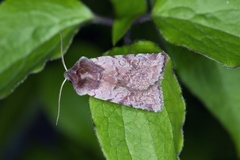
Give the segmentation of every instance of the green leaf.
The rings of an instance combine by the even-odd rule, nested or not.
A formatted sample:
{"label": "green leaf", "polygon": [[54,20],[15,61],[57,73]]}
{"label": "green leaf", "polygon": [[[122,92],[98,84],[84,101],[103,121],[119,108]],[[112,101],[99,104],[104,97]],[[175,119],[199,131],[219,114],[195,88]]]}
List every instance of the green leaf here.
{"label": "green leaf", "polygon": [[230,133],[237,148],[238,154],[240,157],[240,126],[239,128],[240,120],[240,82],[239,84],[240,76],[240,69],[235,69],[227,68],[219,64],[204,57],[179,47],[175,47],[171,46],[169,49],[169,53],[171,53],[171,57],[175,63],[178,72],[181,79],[184,83],[206,106],[219,120],[222,124],[228,131]]}
{"label": "green leaf", "polygon": [[224,64],[228,66],[240,66],[240,23],[239,19],[240,15],[240,1],[224,0],[213,1],[205,0],[190,0],[186,1],[166,0],[158,0],[155,5],[152,14],[153,18],[166,40],[173,44],[186,47],[207,57],[215,60]]}
{"label": "green leaf", "polygon": [[[176,160],[182,148],[183,144],[182,126],[184,121],[185,111],[185,106],[178,83],[173,73],[170,59],[168,58],[164,74],[164,78],[162,82],[162,86],[164,98],[164,106],[162,111],[158,113],[140,110],[101,100],[93,98],[90,98],[90,107],[93,120],[96,126],[96,130],[98,138],[105,156],[108,160],[117,159],[140,159],[144,160],[149,159],[153,160],[161,159]],[[114,49],[108,52],[109,55],[149,52],[147,53],[159,52],[161,51],[156,45],[150,42],[142,41],[132,45]]]}
{"label": "green leaf", "polygon": [[62,1],[56,0],[44,0],[40,1],[36,0],[23,0],[21,1],[9,0],[1,4],[0,9],[0,24],[1,28],[0,33],[0,77],[1,81],[0,86],[0,98],[2,98],[9,94],[17,85],[21,81],[30,73],[37,72],[42,69],[46,60],[55,58],[60,55],[60,33],[63,33],[65,48],[69,45],[73,36],[76,32],[80,24],[93,18],[92,13],[81,3],[75,0]]}
{"label": "green leaf", "polygon": [[112,3],[114,8],[115,14],[115,18],[112,31],[112,40],[113,44],[116,44],[118,40],[122,38],[122,37],[127,31],[130,27],[135,19],[145,13],[147,8],[147,5],[145,0],[111,0]]}

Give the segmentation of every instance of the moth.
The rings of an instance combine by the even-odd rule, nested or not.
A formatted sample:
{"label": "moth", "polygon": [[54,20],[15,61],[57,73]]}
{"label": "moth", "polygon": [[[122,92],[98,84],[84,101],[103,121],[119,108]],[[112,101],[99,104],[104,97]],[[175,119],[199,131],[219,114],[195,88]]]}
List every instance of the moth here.
{"label": "moth", "polygon": [[161,83],[163,78],[167,56],[163,51],[162,53],[140,54],[142,53],[136,54],[121,55],[111,56],[102,56],[97,58],[93,58],[81,57],[75,64],[71,69],[67,69],[62,54],[62,60],[64,67],[66,71],[64,74],[65,79],[62,84],[60,88],[58,103],[58,112],[56,124],[57,124],[59,118],[60,112],[60,100],[63,86],[66,80],[70,81],[78,95],[88,95],[100,99],[127,106],[150,111],[157,112],[161,111],[163,104],[163,97]]}
{"label": "moth", "polygon": [[85,57],[81,57],[75,64],[75,65],[64,73],[64,78],[71,82],[74,88],[78,95],[88,95],[100,99],[136,108],[157,112],[161,110],[163,103],[163,98],[161,86],[161,81],[163,77],[164,67],[165,69],[166,55],[163,53],[157,53],[153,54],[131,54],[127,55],[105,56],[89,59]]}

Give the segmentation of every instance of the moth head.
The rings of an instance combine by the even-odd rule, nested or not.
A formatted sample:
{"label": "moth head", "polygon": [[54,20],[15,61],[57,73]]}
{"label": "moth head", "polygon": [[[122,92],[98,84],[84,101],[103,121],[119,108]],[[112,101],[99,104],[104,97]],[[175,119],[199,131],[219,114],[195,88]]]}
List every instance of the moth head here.
{"label": "moth head", "polygon": [[80,95],[84,95],[88,93],[90,91],[98,88],[99,86],[99,82],[101,78],[101,73],[103,70],[103,68],[96,64],[92,61],[85,57],[82,57],[71,69],[67,70],[64,74],[65,79],[66,79],[71,82],[76,92]]}
{"label": "moth head", "polygon": [[80,58],[80,60],[76,62],[74,66],[65,72],[64,75],[65,79],[66,79],[73,84],[74,88],[80,88],[82,87],[84,83],[86,78],[90,77],[89,74],[90,76],[89,72],[91,72],[91,70],[89,66],[90,62],[90,60],[85,57],[81,57],[83,58]]}
{"label": "moth head", "polygon": [[75,82],[76,80],[77,82],[77,76],[75,75],[76,74],[71,71],[72,70],[67,70],[64,74],[65,79],[71,83]]}
{"label": "moth head", "polygon": [[84,77],[82,80],[81,75],[79,75],[76,73],[78,72],[71,69],[70,69],[64,73],[64,75],[65,79],[69,81],[71,83],[72,83],[73,86],[76,92],[80,95],[84,95],[83,90],[84,92],[84,87],[86,80]]}

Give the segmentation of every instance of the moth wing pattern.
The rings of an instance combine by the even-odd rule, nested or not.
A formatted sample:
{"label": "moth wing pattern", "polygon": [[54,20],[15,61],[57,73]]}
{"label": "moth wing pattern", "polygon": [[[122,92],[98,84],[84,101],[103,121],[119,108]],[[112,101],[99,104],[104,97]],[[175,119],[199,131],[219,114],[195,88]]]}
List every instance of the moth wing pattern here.
{"label": "moth wing pattern", "polygon": [[79,95],[84,95],[86,94],[103,100],[107,100],[112,102],[146,110],[157,112],[160,111],[163,105],[163,96],[161,86],[161,81],[163,77],[164,70],[166,61],[166,57],[165,53],[155,53],[153,54],[132,54],[126,55],[108,56],[104,56],[96,58],[89,59],[85,57],[80,58],[78,62],[70,69],[64,73],[65,78],[71,81],[76,91]]}

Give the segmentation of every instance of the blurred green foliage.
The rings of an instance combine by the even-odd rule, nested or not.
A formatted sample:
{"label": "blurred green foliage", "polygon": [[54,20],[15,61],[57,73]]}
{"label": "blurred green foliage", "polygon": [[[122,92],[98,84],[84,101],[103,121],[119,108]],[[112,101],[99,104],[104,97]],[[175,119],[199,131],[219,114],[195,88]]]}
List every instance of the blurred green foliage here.
{"label": "blurred green foliage", "polygon": [[[66,84],[63,89],[60,120],[58,126],[55,126],[58,93],[60,85],[63,80],[63,74],[64,70],[60,60],[47,62],[46,66],[40,73],[31,75],[8,97],[0,101],[0,159],[85,159],[105,159],[102,152],[95,134],[90,112],[88,105],[88,96],[81,97],[77,95],[70,84]],[[235,148],[240,142],[232,140],[232,132],[229,132],[229,128],[237,126],[240,122],[235,120],[235,124],[228,127],[221,125],[225,123],[219,121],[220,117],[216,116],[215,110],[206,110],[208,104],[205,97],[201,98],[201,94],[193,89],[186,81],[197,82],[193,80],[189,80],[182,74],[189,74],[182,72],[176,67],[178,79],[181,83],[183,95],[187,105],[186,123],[183,127],[184,131],[184,147],[182,152],[180,158],[184,160],[228,160],[237,159],[237,151]],[[182,50],[167,47],[164,38],[175,44],[181,45],[207,54],[217,53],[215,47],[215,52],[209,49],[203,48],[197,43],[189,43],[193,41],[184,38],[179,27],[183,27],[179,20],[175,21],[173,20],[169,21],[169,16],[178,15],[172,13],[185,13],[178,10],[174,12],[170,12],[166,9],[162,18],[170,23],[162,23],[158,20],[155,20],[160,28],[156,29],[155,23],[151,21],[130,27],[131,34],[130,36],[133,41],[144,39],[157,43],[160,47],[169,52],[172,59],[175,65],[177,67],[177,60],[191,57],[197,54],[190,51],[185,55],[184,50],[176,60],[174,54],[176,50]],[[106,51],[110,50],[112,47],[111,27],[92,23],[81,28],[75,37],[66,55],[65,56],[67,67],[71,67],[81,56],[94,57],[100,56]],[[231,43],[221,40],[221,32],[216,33],[211,31],[220,45],[226,54],[222,56],[214,54],[213,58],[224,63],[224,57],[225,56],[230,58],[230,60],[225,61],[227,65],[235,65],[240,63],[238,53],[232,57],[238,57],[231,59],[231,56],[226,53],[232,53],[230,55],[239,51],[239,36],[232,39],[228,34],[227,37]],[[82,2],[88,7],[97,15],[114,18],[114,8],[109,0],[83,0]],[[163,0],[158,0],[158,5],[165,4],[171,9],[172,1],[167,2]],[[232,34],[238,35],[238,28],[232,33],[233,28],[224,26],[226,30]],[[204,86],[215,92],[211,94],[218,94],[218,91],[211,88],[212,84],[210,82]],[[212,60],[205,58],[206,64],[217,65]],[[184,64],[193,63],[199,59],[194,60],[187,60]],[[240,104],[233,100],[230,101],[237,106],[234,108],[239,108]],[[210,31],[205,28],[204,34],[207,38]],[[211,2],[208,6],[204,2],[204,8],[211,8]],[[240,90],[240,86],[235,84],[234,90]],[[234,7],[240,7],[239,2],[235,1]],[[123,44],[123,39],[117,42],[119,46]],[[238,9],[231,14],[238,16]],[[233,116],[228,114],[228,109],[224,117]],[[164,37],[159,33],[158,29],[163,32]],[[205,46],[212,45],[210,40]],[[173,24],[177,24],[172,28],[167,28]],[[120,36],[115,38],[114,42],[118,40]],[[240,95],[235,95],[238,101]],[[229,17],[229,21],[234,19],[233,17]],[[220,87],[228,86],[228,84],[224,84]],[[149,0],[150,7],[153,1]],[[214,18],[209,17],[212,23]],[[55,49],[60,48],[58,43]],[[186,26],[192,26],[188,22]],[[194,38],[194,32],[190,32]],[[191,4],[194,1],[187,1]],[[183,21],[184,24],[189,21]],[[231,80],[236,81],[233,77]],[[69,44],[65,41],[65,45]],[[228,3],[233,2],[229,0]]]}

